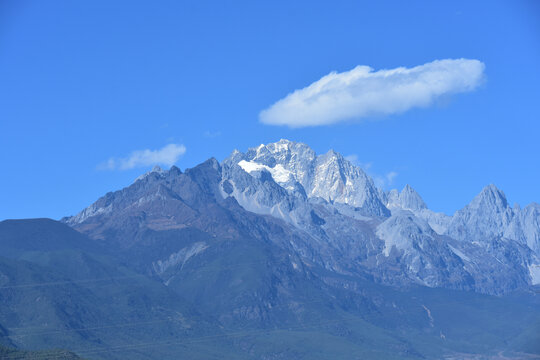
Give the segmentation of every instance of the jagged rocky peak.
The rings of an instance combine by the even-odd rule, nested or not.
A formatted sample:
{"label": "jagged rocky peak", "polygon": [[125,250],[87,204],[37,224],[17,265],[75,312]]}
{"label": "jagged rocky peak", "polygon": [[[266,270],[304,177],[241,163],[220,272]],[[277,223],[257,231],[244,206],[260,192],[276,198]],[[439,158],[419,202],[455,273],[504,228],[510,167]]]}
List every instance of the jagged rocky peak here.
{"label": "jagged rocky peak", "polygon": [[314,173],[309,188],[309,195],[320,197],[328,201],[343,203],[353,206],[366,208],[369,213],[376,215],[386,215],[387,212],[379,197],[379,191],[375,186],[373,180],[360,168],[354,165],[340,154],[331,149],[325,154],[318,156],[315,162]]}
{"label": "jagged rocky peak", "polygon": [[481,192],[474,198],[468,206],[469,209],[496,211],[504,211],[509,208],[509,206],[505,194],[493,184],[490,184],[483,188]]}
{"label": "jagged rocky peak", "polygon": [[399,208],[403,209],[416,211],[424,209],[427,209],[427,206],[419,194],[408,184],[402,189],[401,193],[394,189],[390,191],[387,196],[387,207],[390,209]]}
{"label": "jagged rocky peak", "polygon": [[533,202],[521,210],[514,207],[514,211],[515,215],[508,227],[505,229],[504,236],[507,238],[515,240],[525,244],[535,252],[540,257],[540,204]]}
{"label": "jagged rocky peak", "polygon": [[[168,171],[156,166],[150,171],[142,175],[133,183],[123,189],[108,193],[74,216],[62,219],[72,227],[88,221],[107,221],[108,217],[121,213],[139,214],[144,211],[144,218],[158,217],[169,212],[173,213],[186,204],[190,206],[197,202],[210,202],[223,200],[218,186],[222,178],[220,164],[215,158],[211,158],[192,168],[186,169],[184,174],[178,167],[172,166]],[[172,218],[170,214],[164,218]]]}
{"label": "jagged rocky peak", "polygon": [[235,151],[223,162],[229,166],[239,165],[245,172],[255,175],[262,171],[268,171],[275,182],[287,190],[291,191],[301,185],[309,198],[319,197],[329,202],[343,203],[356,207],[363,208],[369,215],[384,216],[389,215],[388,209],[382,203],[379,193],[372,180],[364,171],[347,160],[340,154],[332,150],[322,155],[316,155],[315,151],[305,144],[282,139],[277,142],[250,148],[245,154]]}
{"label": "jagged rocky peak", "polygon": [[494,185],[490,184],[482,189],[482,191],[467,205],[455,213],[449,226],[447,233],[451,236],[458,239],[477,239],[496,238],[502,236],[505,228],[509,225],[514,215],[514,211],[508,204],[506,197],[503,192]]}
{"label": "jagged rocky peak", "polygon": [[287,183],[292,180],[297,181],[303,185],[309,180],[311,164],[316,157],[315,153],[308,145],[283,139],[266,145],[262,144],[255,148],[249,148],[245,155],[244,162],[241,166],[248,172],[255,167],[262,165],[269,171],[278,183]]}
{"label": "jagged rocky peak", "polygon": [[407,184],[401,192],[400,195],[400,199],[403,207],[410,209],[418,210],[427,208],[427,206],[421,197],[411,186]]}
{"label": "jagged rocky peak", "polygon": [[377,228],[377,235],[385,242],[384,255],[388,256],[393,245],[399,250],[410,251],[414,250],[415,241],[419,240],[423,236],[435,236],[434,232],[426,221],[414,216],[411,212],[402,210],[397,210],[392,216],[380,224]]}
{"label": "jagged rocky peak", "polygon": [[282,139],[277,142],[268,144],[266,145],[262,144],[255,148],[248,149],[246,156],[254,161],[273,167],[277,163],[286,164],[310,161],[314,159],[316,155],[314,151],[307,145],[303,143],[290,141],[291,140]]}
{"label": "jagged rocky peak", "polygon": [[173,165],[169,171],[165,170],[162,169],[159,165],[155,165],[151,170],[139,176],[135,179],[134,183],[140,180],[142,180],[146,178],[151,175],[161,177],[159,176],[163,176],[166,174],[171,170],[175,172],[181,173],[180,169]]}
{"label": "jagged rocky peak", "polygon": [[437,234],[441,235],[446,233],[449,224],[451,220],[451,217],[443,213],[437,213],[429,209],[421,197],[411,186],[407,184],[400,193],[397,189],[394,189],[385,194],[386,204],[387,208],[391,210],[393,214],[402,210],[407,210],[411,212],[416,216],[426,221]]}

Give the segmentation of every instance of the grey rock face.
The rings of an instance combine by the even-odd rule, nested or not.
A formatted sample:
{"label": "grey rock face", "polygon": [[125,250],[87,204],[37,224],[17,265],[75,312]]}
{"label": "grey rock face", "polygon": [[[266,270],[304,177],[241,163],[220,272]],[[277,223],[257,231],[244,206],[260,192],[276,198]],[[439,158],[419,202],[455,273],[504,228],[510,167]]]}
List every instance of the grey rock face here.
{"label": "grey rock face", "polygon": [[[529,270],[537,261],[530,245],[518,251],[519,245],[501,238],[505,232],[507,239],[532,244],[537,242],[537,214],[528,207],[528,213],[514,219],[514,210],[509,207],[504,194],[493,185],[488,186],[468,205],[453,216],[431,211],[416,191],[409,184],[400,192],[393,190],[387,193],[375,187],[372,180],[360,169],[346,161],[340,154],[330,151],[326,154],[318,156],[304,144],[282,141],[249,149],[245,154],[235,151],[224,163],[224,168],[233,169],[225,177],[243,185],[235,192],[230,193],[248,210],[281,218],[331,246],[339,253],[340,265],[332,265],[334,269],[367,269],[375,277],[386,283],[405,283],[411,281],[427,285],[477,289],[483,292],[501,293],[534,282]],[[376,255],[360,249],[365,243],[358,243],[355,251],[348,246],[359,232],[370,235],[363,239],[379,251]],[[485,269],[505,267],[504,273],[489,271],[489,278],[469,264],[471,260]],[[397,274],[390,252],[405,266]],[[390,218],[378,225],[381,216],[388,217],[390,213],[381,209],[380,203],[393,213]],[[520,255],[511,259],[502,256],[498,249]],[[344,248],[357,255],[354,262]],[[439,244],[438,248],[430,247],[424,251],[427,244]],[[315,221],[308,214],[318,214]],[[369,267],[376,262],[377,268]],[[251,179],[244,177],[250,173]],[[506,230],[512,224],[512,230]]]}
{"label": "grey rock face", "polygon": [[409,210],[418,211],[423,209],[427,209],[427,205],[425,204],[423,200],[420,196],[411,186],[407,184],[400,193],[395,189],[390,191],[387,196],[387,207],[391,209],[394,208],[400,208],[405,210]]}
{"label": "grey rock face", "polygon": [[458,285],[462,288],[470,288],[471,276],[463,268],[463,261],[449,247],[449,240],[435,233],[427,222],[414,216],[410,211],[398,211],[377,227],[376,235],[384,241],[383,255],[388,262],[393,257],[399,257],[399,262],[404,273],[421,284],[432,287],[447,286],[452,287]]}
{"label": "grey rock face", "polygon": [[251,148],[245,154],[235,151],[229,158],[224,161],[224,166],[231,167],[239,166],[245,171],[251,174],[260,171],[267,171],[276,183],[285,189],[291,191],[298,191],[305,194],[308,198],[321,198],[331,203],[341,203],[360,208],[365,214],[373,216],[389,216],[389,211],[381,201],[378,190],[369,176],[358,167],[352,164],[341,155],[331,150],[326,154],[317,156],[307,145],[286,140],[280,140],[279,142],[266,145],[261,145],[257,148]]}
{"label": "grey rock face", "polygon": [[513,239],[527,245],[530,248],[538,255],[540,256],[540,205],[537,203],[532,203],[521,210],[518,209],[514,210],[515,215],[504,231],[503,236],[510,239]]}
{"label": "grey rock face", "polygon": [[448,229],[447,234],[454,238],[462,240],[477,241],[499,237],[503,235],[505,229],[510,223],[514,215],[513,210],[509,207],[504,193],[498,189],[493,185],[488,185],[470,203],[462,209],[456,212],[451,221]]}

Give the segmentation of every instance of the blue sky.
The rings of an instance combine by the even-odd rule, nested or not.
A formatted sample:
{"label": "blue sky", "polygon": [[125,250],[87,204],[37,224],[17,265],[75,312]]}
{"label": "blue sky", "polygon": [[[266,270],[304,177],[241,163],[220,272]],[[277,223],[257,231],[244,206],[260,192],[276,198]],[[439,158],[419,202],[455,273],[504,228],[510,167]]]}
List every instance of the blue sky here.
{"label": "blue sky", "polygon": [[[122,188],[147,169],[161,153],[153,152],[173,143],[172,155],[181,155],[176,163],[182,169],[193,166],[214,155],[220,161],[232,151],[286,138],[307,143],[321,154],[331,148],[355,159],[388,188],[401,188],[409,182],[433,210],[451,213],[468,203],[484,186],[492,182],[504,191],[511,203],[540,202],[540,4],[536,1],[329,1],[157,1],[43,1],[5,0],[0,3],[0,153],[3,170],[0,179],[0,218],[57,217],[74,214],[107,192]],[[330,124],[304,127],[280,126],[259,122],[259,113],[294,91],[308,86],[333,71],[344,73],[364,64],[376,70],[415,67],[438,60],[462,58],[481,61],[485,66],[482,81],[473,90],[440,96],[428,106],[414,107],[405,112],[382,115],[376,113]],[[147,160],[129,164],[122,161],[134,151],[151,150],[138,156]]]}

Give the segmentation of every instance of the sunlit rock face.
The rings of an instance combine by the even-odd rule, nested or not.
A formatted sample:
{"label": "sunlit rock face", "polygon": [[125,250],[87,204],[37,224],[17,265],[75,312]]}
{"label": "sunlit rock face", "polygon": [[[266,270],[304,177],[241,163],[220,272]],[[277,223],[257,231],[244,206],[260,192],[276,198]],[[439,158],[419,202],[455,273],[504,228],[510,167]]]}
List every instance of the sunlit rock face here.
{"label": "sunlit rock face", "polygon": [[[250,174],[256,173],[260,171],[267,171],[275,182],[287,190],[303,192],[309,198],[321,198],[328,202],[345,204],[362,209],[363,213],[374,216],[386,216],[390,214],[379,195],[379,191],[374,184],[373,180],[359,167],[352,164],[341,155],[332,150],[322,155],[316,155],[314,151],[305,144],[293,142],[286,140],[281,140],[278,142],[249,149],[245,154],[236,151],[223,162],[229,167],[237,165]],[[299,184],[303,190],[299,190]]]}
{"label": "sunlit rock face", "polygon": [[506,227],[509,225],[514,215],[514,211],[509,207],[504,193],[498,189],[493,185],[488,185],[467,205],[462,209],[456,212],[453,217],[448,229],[447,234],[457,239],[464,240],[478,240],[494,238],[502,236]]}

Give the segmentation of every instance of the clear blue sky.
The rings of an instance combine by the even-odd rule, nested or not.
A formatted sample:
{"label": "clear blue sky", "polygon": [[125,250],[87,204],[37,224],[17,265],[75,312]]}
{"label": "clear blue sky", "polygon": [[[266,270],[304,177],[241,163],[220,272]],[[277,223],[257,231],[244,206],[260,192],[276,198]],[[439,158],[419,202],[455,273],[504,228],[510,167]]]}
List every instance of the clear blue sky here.
{"label": "clear blue sky", "polygon": [[[412,184],[432,209],[452,213],[466,204],[485,184],[494,183],[505,192],[511,203],[540,202],[540,5],[539,1],[220,1],[47,1],[1,0],[0,5],[0,147],[0,218],[57,217],[74,214],[107,192],[126,186],[151,166],[122,170],[98,169],[107,159],[125,157],[135,150],[159,149],[170,143],[185,145],[186,151],[176,164],[182,169],[193,166],[214,155],[220,161],[232,151],[286,138],[307,143],[320,153],[332,148],[346,155],[355,155],[360,163],[372,165],[367,171],[380,178],[391,172],[398,173],[388,188]],[[476,90],[443,99],[428,107],[362,121],[302,128],[267,125],[260,122],[258,113],[293,91],[307,86],[332,71],[344,72],[366,64],[376,70],[418,66],[439,59],[475,58],[485,64],[485,82]]]}

